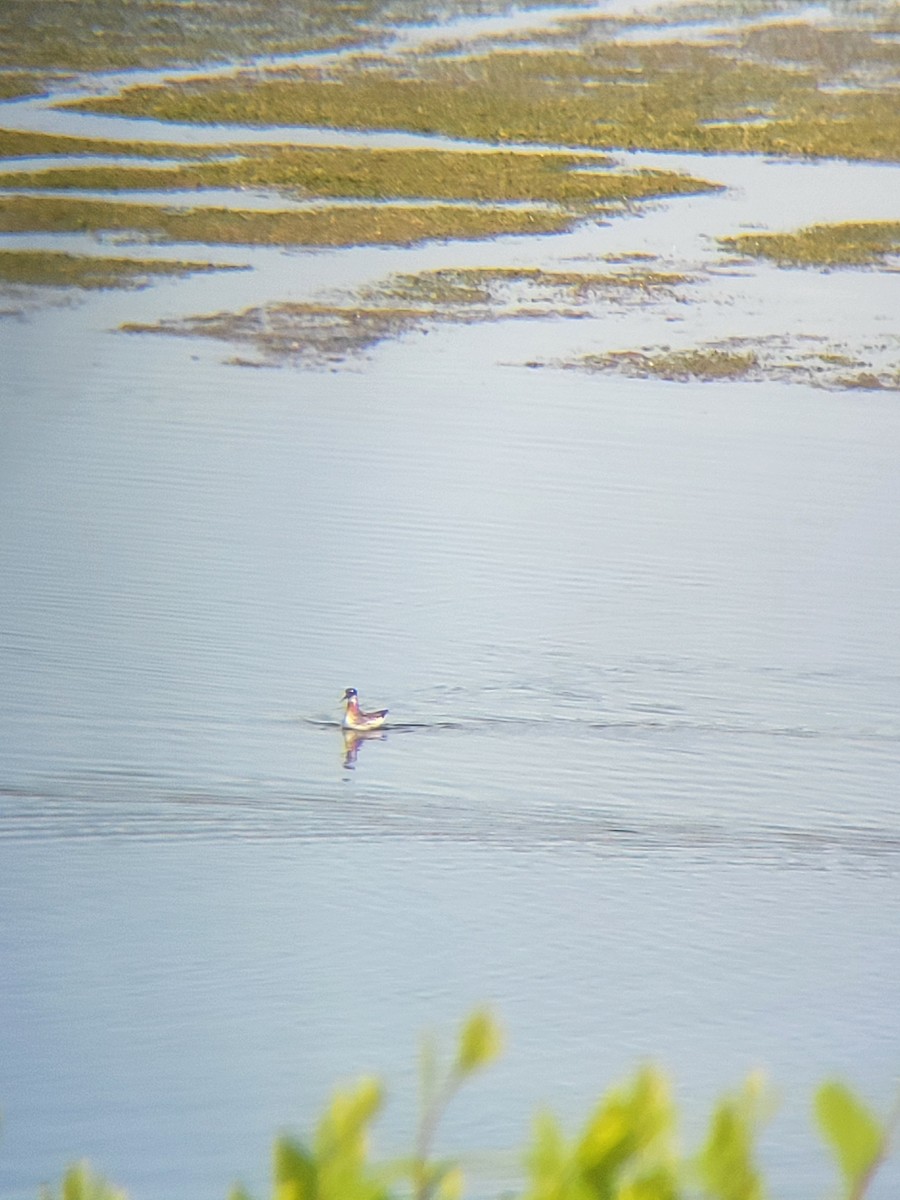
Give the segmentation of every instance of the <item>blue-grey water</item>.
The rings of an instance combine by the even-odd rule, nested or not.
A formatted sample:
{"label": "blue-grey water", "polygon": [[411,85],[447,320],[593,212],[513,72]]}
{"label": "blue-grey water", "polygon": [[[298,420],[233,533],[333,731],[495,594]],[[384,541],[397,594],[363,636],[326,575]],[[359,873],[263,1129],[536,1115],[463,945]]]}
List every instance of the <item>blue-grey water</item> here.
{"label": "blue-grey water", "polygon": [[[384,1156],[408,1150],[414,1133],[417,1039],[428,1028],[450,1037],[472,1006],[489,1001],[507,1030],[506,1057],[455,1102],[438,1149],[476,1158],[470,1195],[493,1198],[515,1182],[532,1113],[548,1105],[574,1130],[603,1090],[649,1059],[671,1072],[692,1146],[717,1095],[763,1067],[778,1103],[761,1143],[774,1197],[808,1200],[836,1184],[810,1120],[815,1084],[837,1073],[884,1113],[896,1099],[900,1058],[900,409],[895,392],[823,391],[787,383],[683,385],[582,374],[553,365],[589,351],[791,334],[793,350],[894,354],[900,278],[896,271],[798,272],[723,263],[714,237],[816,221],[895,216],[899,167],[680,156],[678,164],[726,190],[655,205],[557,237],[387,250],[292,252],[226,247],[139,248],[138,253],[248,265],[252,270],[163,282],[147,291],[0,303],[0,1200],[30,1197],[82,1156],[141,1200],[215,1200],[239,1177],[266,1195],[270,1141],[279,1128],[309,1130],[334,1085],[368,1071],[384,1075],[390,1095],[375,1149]],[[463,264],[605,270],[604,260],[643,254],[694,281],[671,303],[607,304],[577,322],[554,317],[430,329],[325,369],[252,370],[227,364],[231,349],[203,341],[117,333],[120,324],[330,295],[403,272]],[[348,685],[392,716],[384,736],[349,744],[340,733],[338,697]],[[62,131],[76,118],[29,100],[4,106],[6,124]],[[92,253],[134,252],[74,235],[1,240]],[[129,138],[134,122],[77,116],[97,133]],[[895,1161],[870,1194],[884,1200],[900,1187]],[[636,165],[672,166],[672,155],[637,155]],[[179,131],[141,122],[146,137],[171,138]]]}
{"label": "blue-grey water", "polygon": [[[900,414],[895,397],[756,385],[687,387],[488,364],[478,347],[504,327],[417,335],[351,370],[251,370],[224,365],[217,346],[89,330],[89,302],[4,320],[0,553],[0,1006],[0,1196],[26,1197],[81,1155],[145,1200],[213,1200],[237,1177],[264,1192],[271,1136],[281,1127],[308,1128],[334,1085],[367,1070],[385,1074],[391,1098],[377,1147],[388,1154],[410,1144],[417,1040],[426,1027],[449,1035],[472,1005],[489,1000],[508,1029],[507,1056],[449,1114],[442,1145],[448,1152],[521,1147],[533,1112],[546,1103],[574,1127],[604,1088],[649,1058],[671,1071],[693,1141],[715,1096],[762,1065],[780,1100],[762,1146],[779,1196],[822,1194],[832,1180],[808,1116],[814,1084],[837,1072],[883,1110],[893,1099],[898,1063],[900,646]],[[336,699],[350,684],[397,721],[384,737],[345,747]]]}

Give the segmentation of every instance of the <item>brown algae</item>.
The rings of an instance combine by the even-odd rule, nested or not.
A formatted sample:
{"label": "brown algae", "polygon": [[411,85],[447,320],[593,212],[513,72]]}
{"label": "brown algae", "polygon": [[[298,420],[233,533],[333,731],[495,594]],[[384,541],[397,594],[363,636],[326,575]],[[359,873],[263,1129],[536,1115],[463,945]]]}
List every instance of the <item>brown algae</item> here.
{"label": "brown algae", "polygon": [[357,40],[366,20],[379,20],[383,6],[380,0],[355,0],[351,5],[314,0],[298,5],[295,0],[193,0],[189,3],[174,3],[170,0],[44,0],[5,0],[0,10],[0,64],[62,67],[87,70],[246,59],[251,55],[287,53],[338,45]]}
{"label": "brown algae", "polygon": [[359,298],[362,303],[394,303],[429,307],[435,319],[470,320],[473,307],[493,318],[529,315],[544,308],[560,311],[580,308],[587,311],[598,304],[615,303],[643,303],[652,298],[672,298],[678,286],[689,282],[688,277],[681,274],[646,270],[602,273],[523,267],[475,267],[441,269],[409,275],[395,275],[378,287],[361,290]]}
{"label": "brown algae", "polygon": [[744,256],[765,258],[786,266],[832,267],[874,265],[883,263],[888,257],[900,255],[900,222],[879,221],[814,225],[795,232],[746,234],[718,240],[722,247]]}
{"label": "brown algae", "polygon": [[21,189],[166,190],[216,187],[272,189],[304,197],[374,199],[424,199],[500,203],[524,201],[573,205],[592,205],[714,190],[716,185],[676,172],[647,170],[631,171],[611,170],[607,158],[588,155],[497,151],[479,152],[398,149],[386,150],[339,148],[265,147],[173,165],[140,167],[115,164],[45,169],[24,173],[0,173],[0,187]]}
{"label": "brown algae", "polygon": [[43,94],[47,90],[48,77],[40,73],[17,71],[0,71],[0,100],[18,98]]}
{"label": "brown algae", "polygon": [[881,343],[866,347],[857,347],[855,352],[829,344],[825,339],[806,339],[812,344],[804,346],[786,335],[757,338],[734,338],[679,350],[663,347],[616,351],[594,355],[587,355],[559,365],[588,372],[620,374],[639,379],[654,378],[672,382],[713,382],[762,381],[796,384],[832,390],[900,390],[900,340],[892,348]]}
{"label": "brown algae", "polygon": [[[81,102],[74,107],[191,122],[400,130],[482,140],[486,150],[380,150],[291,146],[181,147],[0,131],[0,157],[108,156],[108,165],[73,165],[0,176],[0,187],[63,192],[60,196],[0,196],[0,231],[78,230],[152,242],[301,246],[410,245],[420,241],[558,232],[631,201],[710,189],[711,185],[677,173],[615,170],[599,151],[610,148],[728,151],[900,161],[900,124],[896,119],[900,29],[888,6],[870,1],[816,23],[787,17],[791,3],[756,0],[686,6],[620,19],[585,16],[547,33],[400,55],[378,47],[386,7],[377,0],[361,0],[353,6],[303,5],[303,27],[284,25],[294,0],[238,0],[246,50],[238,55],[230,33],[201,29],[210,0],[170,8],[165,0],[85,0],[93,26],[78,11],[69,51],[50,29],[38,33],[15,63],[36,68],[8,87],[37,88],[43,67],[165,62],[244,57],[255,50],[370,41],[367,54],[336,55],[314,64],[128,89],[117,96]],[[527,267],[458,269],[392,276],[379,285],[319,303],[274,304],[130,329],[219,339],[263,365],[339,363],[389,338],[447,323],[547,316],[598,317],[605,307],[685,300],[681,286],[692,281],[634,259],[596,273]],[[654,346],[582,357],[566,367],[680,381],[773,380],[847,389],[900,388],[900,367],[892,345],[802,347],[796,338],[733,338],[686,348]],[[768,259],[784,266],[878,266],[900,252],[900,223],[879,221],[812,226],[790,233],[747,233],[718,243],[731,254]],[[209,188],[251,189],[310,205],[276,212],[124,202],[128,190],[164,193]],[[82,265],[6,259],[33,282],[80,271]],[[75,11],[68,0],[48,0],[35,28],[52,17],[62,29]],[[166,38],[169,19],[195,25],[190,35]],[[115,193],[106,201],[77,196],[86,189]],[[147,167],[120,162],[124,156],[147,159]],[[156,46],[137,32],[157,29]],[[529,142],[557,148],[537,153]],[[691,19],[710,28],[686,29]]]}
{"label": "brown algae", "polygon": [[129,233],[146,241],[244,245],[350,246],[367,244],[410,245],[427,240],[478,239],[507,234],[560,233],[572,223],[573,215],[567,212],[513,208],[472,208],[444,205],[418,206],[386,206],[372,205],[332,206],[296,211],[266,211],[200,207],[182,210],[153,205],[61,197],[0,197],[0,232],[56,232],[65,231]]}
{"label": "brown algae", "polygon": [[154,159],[176,159],[206,158],[222,153],[221,149],[136,141],[117,141],[31,131],[0,130],[0,160],[7,158],[38,158],[49,157],[108,156],[112,158],[128,157]]}
{"label": "brown algae", "polygon": [[750,30],[722,37],[712,43],[583,41],[575,45],[431,58],[421,54],[414,62],[356,61],[316,70],[274,70],[235,77],[129,89],[114,97],[80,102],[75,107],[176,121],[406,130],[499,142],[538,142],[555,145],[723,151],[730,150],[891,160],[900,158],[900,124],[896,120],[896,91],[880,79],[875,83],[841,86],[856,63],[861,80],[869,77],[864,68],[875,59],[895,82],[893,51],[871,30],[836,28],[831,41],[841,69],[828,62],[761,62]]}
{"label": "brown algae", "polygon": [[235,313],[224,312],[149,325],[126,325],[124,331],[214,338],[256,355],[255,360],[240,356],[231,360],[242,365],[328,365],[364,353],[380,342],[443,324],[463,324],[491,320],[542,317],[551,311],[573,316],[589,316],[599,303],[644,303],[654,295],[671,296],[673,288],[687,280],[682,276],[650,272],[597,274],[524,268],[484,268],[437,270],[391,276],[381,285],[362,288],[337,303],[275,303]]}
{"label": "brown algae", "polygon": [[222,265],[185,261],[139,260],[115,257],[97,257],[50,251],[7,250],[3,248],[0,252],[0,283],[6,284],[64,288],[73,287],[90,290],[147,287],[156,277],[178,277],[201,272],[244,269],[235,265]]}
{"label": "brown algae", "polygon": [[238,356],[230,360],[237,365],[248,366],[280,365],[287,362],[296,365],[321,365],[345,361],[347,357],[359,354],[389,337],[397,337],[422,325],[429,314],[412,310],[363,308],[313,303],[274,303],[236,313],[221,313],[163,322],[152,325],[132,323],[121,326],[122,332],[166,334],[172,336],[212,338],[255,353],[254,360]]}
{"label": "brown algae", "polygon": [[673,381],[712,381],[744,379],[759,366],[756,352],[723,349],[718,347],[702,347],[688,350],[618,351],[598,356],[586,356],[571,365],[590,371],[614,371],[637,378],[653,377]]}
{"label": "brown algae", "polygon": [[[712,191],[717,186],[675,171],[614,171],[602,156],[543,153],[281,147],[264,147],[237,153],[195,149],[192,161],[143,166],[120,164],[75,166],[0,174],[0,186],[11,190],[106,190],[119,196],[130,190],[199,190],[213,187],[267,191],[303,200],[359,200],[361,205],[278,212],[197,208],[177,212],[162,205],[130,205],[77,198],[16,195],[0,198],[0,228],[9,231],[58,229],[131,230],[165,240],[319,245],[408,244],[432,238],[447,239],[561,231],[577,218],[611,206],[654,197]],[[424,201],[397,207],[366,205],[366,201]]]}

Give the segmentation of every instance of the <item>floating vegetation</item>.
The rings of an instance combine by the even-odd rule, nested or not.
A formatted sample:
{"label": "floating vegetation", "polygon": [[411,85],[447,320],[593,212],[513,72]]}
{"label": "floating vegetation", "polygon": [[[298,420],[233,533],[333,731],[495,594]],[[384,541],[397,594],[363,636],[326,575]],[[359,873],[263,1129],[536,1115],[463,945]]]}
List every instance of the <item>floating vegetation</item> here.
{"label": "floating vegetation", "polygon": [[[900,161],[900,123],[895,119],[900,53],[895,5],[861,0],[812,20],[802,0],[745,0],[671,5],[620,17],[588,7],[580,18],[518,33],[466,32],[469,41],[418,44],[414,54],[385,37],[391,24],[508,9],[502,0],[272,0],[83,0],[9,1],[0,15],[0,37],[13,69],[0,76],[0,98],[41,89],[67,68],[221,60],[248,63],[250,56],[326,46],[337,52],[139,88],[73,105],[78,109],[188,122],[411,131],[481,141],[485,148],[383,149],[286,145],[182,146],[0,131],[0,158],[43,158],[42,169],[0,174],[0,232],[82,231],[136,242],[349,247],[555,233],[650,198],[702,192],[716,186],[677,172],[618,170],[602,152],[609,148],[728,151]],[[683,317],[690,279],[662,270],[654,258],[628,254],[596,271],[529,266],[450,269],[395,276],[351,294],[189,318],[148,328],[169,334],[212,337],[233,346],[243,363],[321,365],[345,361],[383,341],[444,324],[540,317],[594,318],[632,306],[657,305],[666,321]],[[897,388],[900,375],[898,345],[813,345],[787,334],[779,338],[731,338],[694,347],[645,346],[566,363],[587,370],[680,380],[782,380],[840,388]],[[719,241],[725,251],[791,266],[895,266],[900,247],[900,222],[817,225],[791,233],[749,233]],[[34,283],[84,271],[82,287],[134,286],[153,277],[110,265],[112,284],[89,281],[100,265],[37,257],[4,260]],[[186,206],[165,194],[208,189],[265,193],[269,208]],[[155,196],[127,202],[127,192],[153,191]],[[526,261],[538,265],[544,256],[536,244]],[[90,198],[79,191],[109,192],[108,199]],[[646,342],[671,336],[659,326]]]}
{"label": "floating vegetation", "polygon": [[0,10],[0,64],[61,67],[85,70],[245,59],[252,55],[289,53],[343,44],[358,38],[366,20],[378,21],[384,6],[383,0],[356,0],[344,5],[323,0],[306,0],[302,5],[293,0],[193,0],[189,3],[173,3],[169,0],[45,0],[5,0]]}
{"label": "floating vegetation", "polygon": [[509,234],[557,233],[571,225],[573,214],[559,211],[438,205],[426,206],[328,206],[306,210],[276,212],[217,208],[196,208],[181,210],[154,205],[60,197],[0,197],[0,232],[61,232],[66,231],[127,233],[146,241],[244,245],[345,246],[369,244],[409,245],[428,240],[477,239]]}
{"label": "floating vegetation", "polygon": [[228,343],[241,352],[251,350],[255,357],[249,360],[240,353],[230,361],[241,366],[309,365],[320,366],[345,362],[348,357],[357,356],[385,339],[398,337],[424,325],[430,316],[430,312],[398,308],[357,308],[352,306],[311,303],[273,303],[236,313],[220,313],[152,324],[129,323],[121,326],[122,332],[163,334],[186,337],[204,337]]}
{"label": "floating vegetation", "polygon": [[43,94],[46,89],[48,80],[46,75],[36,73],[20,71],[1,71],[0,76],[0,100]]}
{"label": "floating vegetation", "polygon": [[598,356],[586,356],[573,365],[592,371],[613,371],[637,378],[653,377],[674,381],[708,381],[744,379],[759,366],[756,352],[728,350],[715,347],[704,347],[690,350],[620,351]]}
{"label": "floating vegetation", "polygon": [[679,286],[688,282],[688,277],[677,273],[646,270],[598,273],[525,267],[478,267],[435,270],[409,275],[396,275],[377,288],[364,290],[359,294],[362,301],[392,302],[430,306],[433,314],[462,320],[472,306],[484,308],[492,317],[530,315],[536,310],[547,309],[559,312],[576,307],[587,311],[598,304],[644,302],[651,298],[672,297]]}
{"label": "floating vegetation", "polygon": [[[407,23],[442,23],[456,15],[507,11],[505,0],[301,0],[192,0],[188,3],[169,0],[23,0],[5,0],[0,9],[0,66],[5,63],[98,70],[120,67],[190,64],[305,52],[381,41],[392,27]],[[572,0],[540,0],[541,8],[553,3],[572,4]]]}
{"label": "floating vegetation", "polygon": [[431,199],[499,203],[525,201],[583,206],[714,190],[715,185],[675,171],[610,171],[608,160],[599,156],[546,153],[441,151],[437,150],[277,147],[272,146],[169,166],[96,166],[53,168],[27,173],[0,173],[0,187],[22,189],[161,190],[215,187],[276,189],[305,197],[376,199]]}
{"label": "floating vegetation", "polygon": [[740,35],[737,41],[740,51],[755,61],[812,69],[819,78],[833,86],[839,84],[868,87],[887,86],[895,83],[900,66],[900,44],[883,36],[890,26],[886,20],[863,28],[830,27],[796,20],[767,23],[750,29]]}
{"label": "floating vegetation", "polygon": [[675,350],[669,347],[648,348],[585,356],[559,365],[588,372],[622,374],[632,378],[655,378],[674,382],[759,381],[799,384],[831,390],[900,390],[900,338],[860,348],[855,353],[829,344],[823,339],[803,339],[798,343],[786,335],[758,338],[736,338],[692,348]]}
{"label": "floating vegetation", "polygon": [[162,205],[128,205],[69,196],[60,198],[13,195],[0,199],[0,229],[14,231],[59,229],[132,230],[157,240],[299,245],[409,244],[428,239],[479,238],[507,234],[555,232],[569,227],[576,218],[622,203],[654,197],[712,190],[716,186],[675,171],[613,171],[603,156],[538,153],[283,147],[264,146],[239,153],[195,149],[193,160],[141,165],[121,163],[76,165],[25,172],[0,172],[0,186],[15,191],[107,190],[119,197],[130,189],[157,192],[211,188],[254,189],[305,200],[422,201],[427,203],[393,208],[380,204],[276,212],[202,208],[175,211]]}
{"label": "floating vegetation", "polygon": [[278,70],[159,86],[129,88],[118,96],[80,102],[75,107],[176,121],[405,130],[489,141],[608,147],[727,150],[891,160],[900,158],[900,123],[896,119],[896,91],[879,76],[877,86],[835,87],[855,65],[861,70],[875,61],[891,73],[896,65],[891,44],[878,39],[878,29],[835,29],[829,43],[840,70],[824,62],[759,62],[760,42],[747,30],[708,43],[587,41],[583,22],[579,40],[570,46],[544,45],[534,49],[409,59],[337,62],[329,68]]}
{"label": "floating vegetation", "polygon": [[[243,352],[231,362],[249,366],[274,365],[328,366],[362,354],[381,342],[442,324],[464,324],[490,320],[544,317],[549,312],[570,317],[592,315],[602,303],[646,303],[650,296],[669,296],[687,278],[674,274],[647,272],[597,274],[519,267],[438,270],[392,276],[381,285],[365,287],[336,303],[275,303],[235,313],[224,312],[153,324],[130,324],[122,327],[125,332],[211,338],[229,343]],[[256,356],[251,359],[244,356],[248,349]]]}
{"label": "floating vegetation", "polygon": [[869,370],[861,370],[845,375],[838,376],[834,385],[841,390],[852,391],[900,391],[900,367],[896,370],[887,374],[879,374]]}
{"label": "floating vegetation", "polygon": [[887,257],[900,255],[900,221],[826,224],[811,226],[792,233],[743,234],[736,237],[720,239],[720,245],[742,255],[769,259],[782,265],[828,267],[871,265],[883,263]]}
{"label": "floating vegetation", "polygon": [[116,158],[127,157],[155,159],[172,159],[207,158],[223,152],[210,148],[145,142],[117,141],[79,137],[30,131],[16,131],[0,129],[0,158],[33,158],[63,156],[68,157],[105,155]]}
{"label": "floating vegetation", "polygon": [[156,277],[178,277],[200,272],[243,269],[237,266],[185,261],[139,260],[116,257],[97,257],[50,251],[10,250],[0,250],[0,281],[7,284],[65,288],[70,287],[93,290],[115,288],[138,288],[147,286]]}

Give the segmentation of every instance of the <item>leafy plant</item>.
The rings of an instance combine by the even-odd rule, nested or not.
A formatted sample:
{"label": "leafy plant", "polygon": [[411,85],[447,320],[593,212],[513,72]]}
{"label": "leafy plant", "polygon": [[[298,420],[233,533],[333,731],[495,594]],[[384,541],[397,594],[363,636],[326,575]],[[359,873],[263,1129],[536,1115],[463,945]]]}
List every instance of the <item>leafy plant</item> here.
{"label": "leafy plant", "polygon": [[[319,1123],[312,1145],[308,1147],[298,1140],[286,1135],[277,1137],[273,1152],[273,1200],[387,1200],[388,1194],[384,1181],[368,1161],[369,1127],[382,1106],[383,1094],[379,1081],[365,1077],[355,1085],[338,1091]],[[234,1188],[229,1200],[250,1200],[242,1188]]]}
{"label": "leafy plant", "polygon": [[531,1184],[526,1200],[674,1200],[679,1195],[676,1175],[677,1165],[674,1142],[675,1112],[666,1078],[656,1068],[642,1067],[632,1082],[612,1089],[601,1102],[579,1137],[570,1145],[555,1119],[548,1113],[539,1117],[534,1130],[534,1145],[529,1157]]}
{"label": "leafy plant", "polygon": [[[525,1158],[527,1180],[518,1200],[766,1200],[766,1187],[756,1159],[756,1137],[772,1106],[762,1075],[753,1073],[739,1090],[722,1098],[713,1110],[705,1139],[697,1155],[685,1157],[677,1143],[677,1113],[666,1077],[654,1066],[643,1066],[631,1079],[608,1090],[577,1136],[569,1138],[551,1113],[538,1114]],[[284,1134],[275,1139],[273,1158],[273,1200],[453,1200],[464,1194],[464,1177],[457,1163],[434,1159],[433,1148],[439,1121],[462,1085],[501,1054],[502,1030],[488,1010],[479,1008],[463,1023],[450,1064],[442,1068],[433,1038],[423,1042],[420,1066],[421,1110],[413,1154],[398,1163],[377,1166],[369,1158],[370,1129],[384,1102],[380,1082],[369,1077],[337,1092],[319,1122],[310,1144]],[[842,1177],[844,1200],[863,1200],[876,1173],[888,1156],[892,1132],[900,1113],[884,1123],[842,1082],[824,1083],[815,1096],[815,1115]],[[66,1172],[59,1194],[45,1189],[40,1200],[125,1200],[125,1195],[80,1163]],[[234,1187],[228,1200],[251,1200],[243,1187]]]}

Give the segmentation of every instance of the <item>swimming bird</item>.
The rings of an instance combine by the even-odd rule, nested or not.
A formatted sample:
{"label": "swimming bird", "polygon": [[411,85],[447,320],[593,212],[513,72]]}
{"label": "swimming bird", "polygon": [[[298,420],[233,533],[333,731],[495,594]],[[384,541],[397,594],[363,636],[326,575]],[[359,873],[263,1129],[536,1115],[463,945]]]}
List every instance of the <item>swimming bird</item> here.
{"label": "swimming bird", "polygon": [[341,702],[345,704],[346,708],[342,724],[345,729],[362,731],[378,729],[385,724],[385,719],[389,710],[385,709],[369,712],[362,711],[359,706],[357,689],[348,687],[341,698]]}

